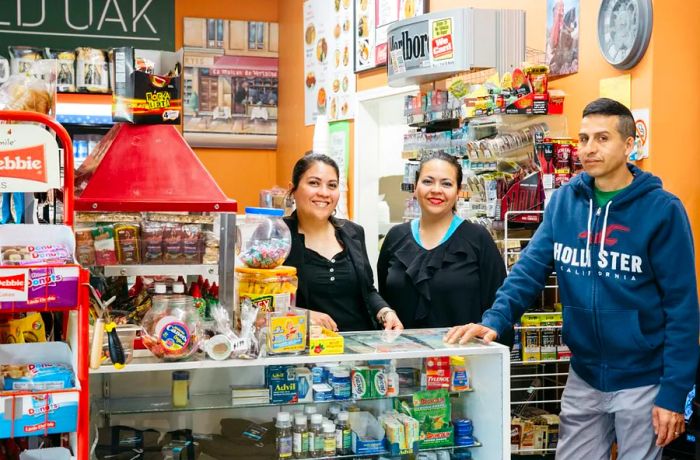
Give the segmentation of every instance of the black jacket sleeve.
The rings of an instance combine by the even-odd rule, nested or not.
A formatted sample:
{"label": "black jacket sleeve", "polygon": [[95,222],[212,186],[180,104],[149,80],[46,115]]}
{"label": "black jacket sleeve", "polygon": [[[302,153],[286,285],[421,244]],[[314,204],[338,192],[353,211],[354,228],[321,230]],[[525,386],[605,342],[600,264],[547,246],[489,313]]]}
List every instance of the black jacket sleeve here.
{"label": "black jacket sleeve", "polygon": [[397,230],[399,230],[395,227],[390,229],[383,242],[380,251],[377,264],[378,288],[379,294],[383,296],[386,294],[386,283],[388,275],[389,265],[392,256],[393,248],[396,240]]}

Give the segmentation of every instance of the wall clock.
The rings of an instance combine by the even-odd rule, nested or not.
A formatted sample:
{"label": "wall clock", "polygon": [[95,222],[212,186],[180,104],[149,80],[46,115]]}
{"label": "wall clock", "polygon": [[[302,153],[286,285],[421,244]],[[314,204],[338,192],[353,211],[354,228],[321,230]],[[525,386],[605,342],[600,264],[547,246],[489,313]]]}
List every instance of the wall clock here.
{"label": "wall clock", "polygon": [[617,69],[627,70],[635,66],[642,58],[648,46],[652,30],[652,0],[602,0],[598,16],[598,41],[600,49],[605,59]]}

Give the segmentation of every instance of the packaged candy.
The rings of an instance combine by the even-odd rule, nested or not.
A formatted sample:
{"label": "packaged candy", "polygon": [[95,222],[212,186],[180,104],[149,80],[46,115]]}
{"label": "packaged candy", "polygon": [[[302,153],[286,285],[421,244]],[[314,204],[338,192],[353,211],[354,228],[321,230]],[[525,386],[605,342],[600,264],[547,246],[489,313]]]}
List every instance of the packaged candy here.
{"label": "packaged candy", "polygon": [[95,249],[93,232],[94,228],[83,228],[81,229],[76,229],[75,233],[76,243],[76,249],[75,253],[78,263],[84,266],[90,266],[95,265]]}
{"label": "packaged candy", "polygon": [[103,266],[108,265],[113,265],[117,264],[117,260],[114,233],[114,228],[111,224],[104,226],[99,226],[92,231],[94,240],[95,252],[95,258],[97,265]]}
{"label": "packaged candy", "polygon": [[8,48],[11,61],[10,65],[11,75],[25,74],[30,70],[35,61],[42,59],[42,51],[38,48],[23,46],[10,46]]}
{"label": "packaged candy", "polygon": [[76,54],[74,50],[60,50],[47,48],[45,54],[47,59],[56,59],[58,62],[57,89],[60,92],[75,92],[76,88],[75,81],[75,68]]}
{"label": "packaged candy", "polygon": [[37,391],[56,390],[73,388],[75,385],[73,372],[70,366],[66,364],[56,363],[32,363],[28,364],[9,364],[0,366],[0,376],[2,376],[4,381],[3,388],[7,391]]}
{"label": "packaged candy", "polygon": [[140,264],[139,243],[139,229],[138,225],[130,224],[119,224],[114,227],[118,263],[127,265],[130,264]]}
{"label": "packaged candy", "polygon": [[163,237],[164,247],[163,262],[170,264],[178,264],[183,262],[184,258],[184,246],[182,226],[179,224],[166,224],[164,227]]}
{"label": "packaged candy", "polygon": [[202,254],[201,245],[202,229],[201,225],[195,224],[187,224],[182,226],[183,246],[183,263],[188,264],[200,264],[202,261]]}
{"label": "packaged candy", "polygon": [[7,344],[12,343],[33,343],[46,341],[46,334],[45,325],[40,313],[29,313],[24,318],[16,319],[0,324],[0,341]]}
{"label": "packaged candy", "polygon": [[161,264],[163,260],[164,228],[164,224],[157,222],[145,222],[142,227],[141,238],[142,245],[141,248],[142,259],[145,264]]}
{"label": "packaged candy", "polygon": [[79,91],[83,91],[101,93],[105,93],[109,92],[109,84],[108,61],[106,52],[103,50],[85,47],[76,48],[76,86]]}

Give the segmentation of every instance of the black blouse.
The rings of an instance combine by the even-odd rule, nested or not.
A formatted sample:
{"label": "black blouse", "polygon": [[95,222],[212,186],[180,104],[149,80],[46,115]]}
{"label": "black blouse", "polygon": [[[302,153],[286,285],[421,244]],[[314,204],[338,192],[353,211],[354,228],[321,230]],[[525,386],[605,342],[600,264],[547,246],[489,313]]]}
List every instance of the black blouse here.
{"label": "black blouse", "polygon": [[[484,227],[464,221],[446,241],[431,250],[426,250],[416,242],[411,232],[410,222],[391,228],[382,246],[378,263],[379,293],[397,313],[405,328],[448,327],[481,321],[482,313],[492,305],[496,292],[506,277],[504,262],[491,236]],[[502,337],[499,341],[509,343],[513,338]]]}
{"label": "black blouse", "polygon": [[[336,230],[336,236],[347,256],[345,263],[351,267],[354,275],[354,287],[356,294],[354,305],[343,301],[341,316],[322,310],[331,316],[338,325],[341,331],[350,330],[375,329],[376,325],[374,319],[379,311],[389,305],[380,296],[374,286],[374,278],[367,254],[364,231],[362,227],[348,220],[334,219]],[[290,229],[292,240],[292,248],[284,264],[298,268],[299,282],[297,293],[297,305],[302,308],[319,309],[336,301],[335,297],[341,284],[337,276],[335,282],[336,289],[330,290],[321,287],[325,292],[318,291],[320,281],[318,274],[308,273],[311,255],[305,246],[304,235],[299,233],[297,215],[293,214],[283,219]],[[327,272],[321,271],[320,276],[329,280],[330,267],[326,267]],[[351,287],[342,286],[342,290],[348,293]],[[319,299],[319,304],[311,303],[315,299]]]}
{"label": "black blouse", "polygon": [[329,260],[312,249],[305,248],[305,264],[298,268],[298,275],[300,279],[314,280],[312,287],[308,291],[308,298],[304,298],[305,294],[300,292],[296,302],[305,308],[327,314],[333,318],[340,331],[352,331],[373,329],[373,325],[362,299],[358,279],[351,261],[346,251],[342,251]]}

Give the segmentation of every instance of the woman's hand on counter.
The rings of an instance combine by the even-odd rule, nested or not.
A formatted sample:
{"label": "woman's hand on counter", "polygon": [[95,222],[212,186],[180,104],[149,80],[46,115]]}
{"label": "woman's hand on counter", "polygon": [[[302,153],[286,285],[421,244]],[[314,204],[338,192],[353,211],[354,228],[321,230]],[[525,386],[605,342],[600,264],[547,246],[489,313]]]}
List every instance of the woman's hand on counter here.
{"label": "woman's hand on counter", "polygon": [[487,327],[480,324],[471,323],[466,325],[451,328],[447,333],[444,340],[449,344],[465,344],[473,338],[479,338],[483,339],[484,343],[488,344],[497,339],[497,332]]}
{"label": "woman's hand on counter", "polygon": [[397,315],[393,310],[386,313],[384,317],[384,322],[383,324],[384,330],[393,330],[400,331],[404,330],[404,327]]}
{"label": "woman's hand on counter", "polygon": [[324,313],[314,311],[310,310],[309,312],[310,316],[310,320],[312,325],[318,325],[323,327],[332,331],[338,331],[337,325],[330,316]]}

